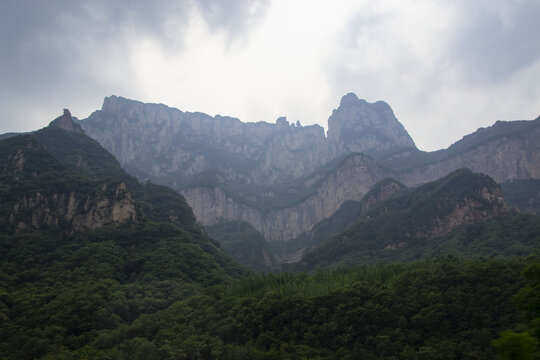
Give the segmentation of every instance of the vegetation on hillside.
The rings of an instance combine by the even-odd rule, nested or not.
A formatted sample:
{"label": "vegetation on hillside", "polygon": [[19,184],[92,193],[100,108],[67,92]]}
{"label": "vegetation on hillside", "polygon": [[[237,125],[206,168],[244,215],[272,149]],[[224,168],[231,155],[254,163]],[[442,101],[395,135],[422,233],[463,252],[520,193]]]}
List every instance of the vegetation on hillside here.
{"label": "vegetation on hillside", "polygon": [[246,222],[240,222],[223,220],[214,225],[205,227],[206,232],[212,238],[218,241],[223,250],[234,259],[241,264],[258,271],[265,272],[276,270],[278,266],[278,262],[274,256],[271,248],[264,238],[263,235]]}
{"label": "vegetation on hillside", "polygon": [[[439,224],[438,220],[446,217],[458,206],[463,206],[466,200],[475,200],[480,206],[479,211],[489,213],[498,205],[491,203],[481,195],[483,189],[488,188],[497,189],[498,185],[487,176],[476,174],[464,169],[455,172],[440,180],[426,184],[416,188],[403,190],[376,205],[359,218],[355,224],[344,230],[334,229],[334,234],[318,247],[304,256],[299,267],[306,269],[342,265],[350,265],[394,261],[412,261],[427,256],[450,254],[461,256],[483,256],[487,255],[520,256],[533,252],[540,247],[540,218],[536,216],[516,215],[498,216],[481,223],[458,226],[449,233],[438,236],[431,236],[433,228]],[[326,228],[327,233],[333,232]]]}
{"label": "vegetation on hillside", "polygon": [[203,235],[197,236],[173,225],[146,222],[138,225],[126,224],[106,227],[70,235],[53,231],[0,236],[0,317],[2,321],[0,340],[0,358],[11,359],[31,359],[81,348],[95,340],[101,331],[122,328],[145,314],[150,314],[168,307],[174,302],[194,294],[203,287],[223,283],[249,274],[228,257],[213,243]]}
{"label": "vegetation on hillside", "polygon": [[[94,141],[81,134],[71,133],[59,128],[49,127],[33,133],[3,140],[0,144],[0,303],[1,334],[0,359],[32,359],[83,347],[104,329],[114,329],[129,324],[138,317],[164,309],[174,302],[198,292],[201,288],[227,282],[246,276],[251,273],[233,261],[197,226],[191,209],[178,193],[168,188],[150,183],[141,184],[122,170],[117,161]],[[89,231],[74,231],[72,224],[55,215],[65,203],[55,201],[66,194],[73,194],[83,206],[76,211],[83,211],[96,191],[115,191],[111,184],[125,183],[135,202],[137,218],[121,224],[105,226]],[[61,220],[56,223],[40,222],[38,212]],[[113,206],[107,200],[102,206]],[[22,212],[15,210],[24,205]]]}
{"label": "vegetation on hillside", "polygon": [[[482,198],[475,189],[496,186],[491,179],[463,170],[423,187],[403,190],[364,213],[354,213],[361,218],[344,232],[336,234],[303,262],[307,269],[332,265],[332,270],[293,274],[288,273],[257,275],[236,263],[197,224],[183,197],[169,188],[151,183],[141,184],[122,170],[114,158],[87,137],[51,128],[0,141],[0,344],[0,358],[5,359],[383,359],[494,359],[496,348],[502,359],[518,344],[525,346],[528,356],[538,351],[540,308],[538,304],[540,224],[538,215],[505,216],[460,228],[438,239],[420,237],[406,245],[387,248],[403,236],[403,231],[410,231],[449,211],[465,197],[477,200],[486,212],[494,205]],[[73,191],[83,196],[106,184],[126,183],[137,207],[137,220],[78,232],[65,222],[25,231],[14,227],[6,216],[22,197],[36,192],[47,196]],[[223,246],[240,252],[253,251],[249,241],[258,236],[255,230],[243,223],[228,223],[209,231],[224,239]],[[345,267],[341,265],[395,261],[391,263]],[[482,257],[478,255],[516,255],[521,257]],[[32,213],[21,214],[20,221],[28,221]],[[426,256],[430,258],[410,263],[399,263]],[[327,223],[338,228],[345,223],[338,221]],[[265,251],[265,245],[259,237],[259,251]],[[325,234],[337,233],[331,229],[325,229]],[[438,256],[451,253],[461,256]]]}
{"label": "vegetation on hillside", "polygon": [[[212,286],[195,293],[193,286],[175,286],[174,281],[157,278],[125,285],[112,276],[101,280],[89,280],[94,272],[79,272],[87,280],[75,284],[51,287],[42,281],[33,282],[33,286],[41,288],[40,296],[32,297],[23,289],[3,292],[2,314],[8,325],[2,327],[1,356],[16,359],[39,357],[64,359],[375,359],[493,359],[495,350],[491,344],[503,330],[514,328],[524,321],[512,297],[524,284],[521,274],[525,266],[532,261],[483,259],[474,261],[465,261],[449,257],[421,261],[416,263],[367,266],[316,273],[311,275],[282,273],[256,277],[225,286]],[[111,251],[102,251],[99,256],[108,257]]]}
{"label": "vegetation on hillside", "polygon": [[504,183],[501,186],[504,198],[508,206],[517,208],[520,211],[524,213],[535,214],[540,215],[540,179],[531,179],[527,180],[516,180]]}

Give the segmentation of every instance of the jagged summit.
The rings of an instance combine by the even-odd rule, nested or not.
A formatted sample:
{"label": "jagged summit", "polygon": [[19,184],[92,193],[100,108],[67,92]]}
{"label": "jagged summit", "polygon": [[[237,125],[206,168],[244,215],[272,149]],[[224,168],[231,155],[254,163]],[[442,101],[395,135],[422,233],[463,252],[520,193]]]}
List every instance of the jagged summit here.
{"label": "jagged summit", "polygon": [[380,101],[374,103],[370,103],[363,99],[359,99],[354,93],[347,93],[341,100],[338,108],[334,110],[328,121],[328,139],[337,146],[344,146],[344,151],[363,152],[373,154],[387,149],[398,148],[416,148],[413,140],[403,126],[396,118],[391,108],[387,103]]}
{"label": "jagged summit", "polygon": [[[538,178],[537,142],[539,127],[533,127],[533,122],[509,123],[509,128],[532,129],[518,133],[500,124],[484,133],[494,136],[477,136],[445,152],[427,153],[418,150],[409,134],[399,122],[388,104],[382,101],[371,103],[350,92],[344,96],[328,120],[328,137],[324,133],[324,129],[317,125],[300,126],[290,122],[284,117],[278,118],[275,123],[257,122],[246,122],[226,116],[212,116],[199,112],[186,112],[161,104],[148,104],[115,96],[106,97],[103,107],[79,123],[87,134],[108,149],[129,172],[137,177],[173,187],[185,196],[202,224],[212,223],[217,217],[248,222],[270,239],[288,239],[299,232],[311,229],[316,221],[331,214],[346,200],[357,200],[377,181],[390,175],[409,187],[439,178],[460,167],[467,167],[488,174],[501,182],[511,179]],[[358,153],[366,154],[350,166],[341,167],[343,159]],[[324,182],[330,172],[336,174],[335,181]],[[265,224],[270,215],[272,219],[272,231]],[[283,233],[276,233],[273,229],[284,229]],[[307,204],[308,199],[321,199]]]}
{"label": "jagged summit", "polygon": [[70,132],[79,133],[84,134],[84,132],[80,125],[74,122],[70,112],[67,108],[63,110],[63,115],[57,118],[50,123],[49,126],[58,127]]}
{"label": "jagged summit", "polygon": [[359,101],[359,99],[356,94],[355,94],[351,92],[343,96],[340,102],[340,107],[352,106],[353,105],[358,101]]}

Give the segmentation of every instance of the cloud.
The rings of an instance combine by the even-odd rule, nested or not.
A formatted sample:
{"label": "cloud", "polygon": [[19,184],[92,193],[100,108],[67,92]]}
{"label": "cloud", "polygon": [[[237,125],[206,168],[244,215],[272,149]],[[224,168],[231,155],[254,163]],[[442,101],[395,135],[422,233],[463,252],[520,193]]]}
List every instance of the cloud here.
{"label": "cloud", "polygon": [[540,4],[524,1],[482,1],[478,2],[458,1],[453,2],[420,0],[408,3],[387,1],[366,5],[350,18],[338,49],[338,56],[329,63],[328,70],[331,75],[332,92],[353,91],[370,101],[386,100],[411,134],[420,148],[432,150],[447,146],[480,127],[488,126],[499,119],[511,119],[533,118],[539,110],[534,96],[539,95],[539,87],[529,79],[538,77],[540,48],[535,38],[540,28],[535,18]]}
{"label": "cloud", "polygon": [[100,107],[103,97],[113,94],[148,102],[159,102],[185,110],[235,116],[245,121],[274,121],[279,115],[306,124],[318,123],[323,125],[343,95],[351,91],[369,101],[386,100],[421,148],[431,150],[447,146],[478,127],[491,125],[495,120],[532,118],[538,115],[540,47],[535,38],[540,29],[535,17],[540,11],[539,2],[523,0],[444,1],[440,0],[327,1],[245,0],[126,1],[114,0],[74,1],[50,0],[46,2],[21,0],[0,2],[0,40],[4,55],[0,58],[0,132],[32,130],[44,126],[67,106],[75,116],[84,117]]}
{"label": "cloud", "polygon": [[51,0],[46,2],[22,0],[15,2],[1,2],[0,7],[0,39],[4,54],[0,59],[0,72],[2,79],[0,105],[2,109],[0,132],[13,131],[28,131],[47,124],[64,107],[71,107],[72,113],[85,116],[99,107],[103,97],[113,93],[136,98],[146,91],[138,87],[133,60],[134,54],[140,53],[140,43],[156,42],[167,57],[184,51],[186,35],[194,22],[204,21],[210,32],[222,34],[229,42],[244,34],[252,19],[262,16],[265,8],[265,1],[255,0],[229,0],[226,8],[221,1],[181,1],[175,2],[163,0],[153,1],[117,1],[99,0],[82,2]]}
{"label": "cloud", "polygon": [[534,1],[498,1],[462,2],[458,3],[461,16],[458,23],[454,25],[457,29],[449,49],[451,54],[449,58],[460,66],[465,80],[473,84],[490,83],[504,81],[516,73],[538,61],[540,54],[540,47],[537,36],[540,32],[540,22],[537,17],[540,12],[540,2]]}

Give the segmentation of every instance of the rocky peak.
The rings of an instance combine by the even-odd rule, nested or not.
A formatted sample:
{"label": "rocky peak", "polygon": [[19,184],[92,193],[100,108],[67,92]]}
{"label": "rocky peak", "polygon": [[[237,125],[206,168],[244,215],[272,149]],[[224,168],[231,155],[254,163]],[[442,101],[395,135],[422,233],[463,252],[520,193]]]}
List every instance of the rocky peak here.
{"label": "rocky peak", "polygon": [[347,93],[349,94],[344,95],[341,100],[340,103],[340,108],[348,107],[350,106],[354,106],[357,102],[361,101],[365,102],[365,100],[359,100],[359,99],[356,94],[352,93]]}
{"label": "rocky peak", "polygon": [[[144,105],[142,102],[135,100],[127,99],[120,96],[112,95],[105,98],[102,107],[101,111],[108,114],[113,114],[120,113],[123,111],[132,111],[135,109],[140,110],[138,109]],[[156,105],[154,104],[147,104],[150,105]]]}
{"label": "rocky peak", "polygon": [[290,127],[290,123],[287,121],[286,117],[281,117],[276,120],[276,130],[285,130],[289,128]]}
{"label": "rocky peak", "polygon": [[50,123],[49,126],[58,127],[70,132],[72,132],[84,134],[84,132],[81,127],[81,126],[74,122],[70,112],[67,108],[63,110],[63,115],[57,118]]}
{"label": "rocky peak", "polygon": [[382,101],[371,103],[359,98],[354,93],[349,93],[342,98],[338,108],[334,110],[328,121],[328,139],[332,144],[336,152],[344,151],[365,152],[372,154],[382,150],[399,147],[404,148],[415,148],[414,142],[401,123],[396,119],[392,110],[388,104]]}

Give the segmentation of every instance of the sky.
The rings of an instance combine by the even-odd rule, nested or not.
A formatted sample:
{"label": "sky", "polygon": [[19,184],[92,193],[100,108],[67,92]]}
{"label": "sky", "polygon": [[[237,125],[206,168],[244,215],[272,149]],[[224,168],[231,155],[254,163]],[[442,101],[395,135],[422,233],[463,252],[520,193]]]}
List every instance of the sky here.
{"label": "sky", "polygon": [[0,0],[0,133],[29,131],[44,127],[67,108],[81,120],[100,108],[105,97],[116,95],[145,102],[162,103],[181,110],[233,116],[245,122],[264,121],[274,123],[281,116],[303,125],[318,124],[326,128],[328,119],[343,95],[352,92],[369,102],[386,101],[422,151],[444,148],[480,127],[490,126],[497,120],[530,120],[540,115],[540,0],[338,0],[330,1],[308,0],[134,0],[130,1],[112,0]]}

